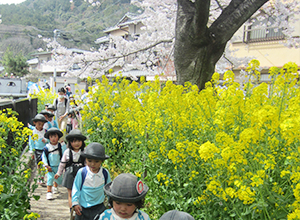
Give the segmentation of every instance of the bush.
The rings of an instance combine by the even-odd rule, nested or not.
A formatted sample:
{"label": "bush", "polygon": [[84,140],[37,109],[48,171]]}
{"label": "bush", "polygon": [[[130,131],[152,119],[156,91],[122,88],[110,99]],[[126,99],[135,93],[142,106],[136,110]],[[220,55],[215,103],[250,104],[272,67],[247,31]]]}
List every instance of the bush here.
{"label": "bush", "polygon": [[53,104],[54,99],[58,97],[57,93],[53,93],[48,89],[43,90],[43,89],[40,88],[40,91],[38,93],[30,94],[32,98],[38,98],[38,112],[39,112],[45,109],[45,104]]}
{"label": "bush", "polygon": [[83,116],[84,126],[91,141],[97,141],[105,145],[107,152],[111,157],[109,167],[117,168],[122,172],[131,172],[144,179],[150,189],[146,199],[147,205],[145,210],[153,219],[157,219],[165,212],[172,209],[188,212],[197,219],[297,219],[300,211],[300,172],[299,168],[300,106],[297,64],[287,63],[282,69],[270,68],[271,83],[254,84],[251,80],[258,81],[259,75],[257,62],[252,61],[247,70],[250,79],[242,86],[234,81],[234,73],[228,70],[224,75],[224,88],[219,88],[219,74],[214,74],[212,81],[207,83],[205,89],[199,92],[197,86],[187,83],[183,86],[168,81],[163,88],[159,81],[138,83],[117,79],[111,86],[105,77],[90,90],[90,102],[84,107]]}
{"label": "bush", "polygon": [[28,135],[32,133],[31,129],[26,128],[22,123],[18,121],[16,117],[17,113],[9,109],[0,111],[0,166],[0,219],[22,219],[24,215],[28,214],[27,211],[30,207],[30,198],[33,197],[33,193],[37,186],[36,184],[30,185],[31,169],[28,169],[27,164],[20,158],[22,153],[23,145],[28,139]]}

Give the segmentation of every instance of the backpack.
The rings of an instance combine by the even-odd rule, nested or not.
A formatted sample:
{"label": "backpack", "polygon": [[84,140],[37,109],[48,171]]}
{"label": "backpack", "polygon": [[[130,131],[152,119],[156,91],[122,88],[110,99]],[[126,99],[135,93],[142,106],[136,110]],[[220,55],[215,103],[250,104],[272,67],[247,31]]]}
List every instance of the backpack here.
{"label": "backpack", "polygon": [[[58,99],[57,97],[55,100],[55,107],[57,110]],[[68,99],[67,98],[63,98],[65,99],[65,108],[67,105]]]}
{"label": "backpack", "polygon": [[84,163],[85,159],[84,157],[80,156],[78,162],[73,162],[73,155],[71,149],[69,149],[69,159],[66,163],[66,169],[71,166],[72,166],[72,171],[71,171],[73,176],[75,177],[77,173],[80,168],[84,167]]}
{"label": "backpack", "polygon": [[[83,184],[87,174],[87,169],[85,166],[82,170],[81,177],[82,177],[82,181],[81,185],[80,190],[82,190]],[[103,168],[102,167],[102,172],[105,180],[105,184],[103,185],[106,185],[107,184],[108,174],[107,170]]]}
{"label": "backpack", "polygon": [[60,155],[60,158],[62,158],[62,148],[60,143],[58,143],[58,148],[55,149],[51,151],[49,151],[47,146],[44,147],[44,151],[46,156],[48,165],[51,166],[49,160],[48,156],[50,152],[51,153],[54,152],[58,150]]}

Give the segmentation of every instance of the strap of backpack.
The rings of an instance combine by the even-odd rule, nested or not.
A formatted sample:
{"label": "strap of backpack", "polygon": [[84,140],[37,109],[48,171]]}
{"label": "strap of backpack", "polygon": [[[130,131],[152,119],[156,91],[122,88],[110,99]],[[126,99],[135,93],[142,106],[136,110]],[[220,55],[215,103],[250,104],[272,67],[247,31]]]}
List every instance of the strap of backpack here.
{"label": "strap of backpack", "polygon": [[49,153],[50,153],[54,152],[58,150],[60,155],[60,160],[62,157],[62,148],[60,143],[58,143],[58,148],[56,148],[51,151],[48,150],[48,147],[45,147],[44,149],[48,164],[50,166],[49,158],[48,157]]}
{"label": "strap of backpack", "polygon": [[69,149],[69,160],[66,165],[66,167],[68,167],[72,165],[73,163],[73,155],[71,149]]}
{"label": "strap of backpack", "polygon": [[81,182],[80,192],[82,190],[83,184],[85,180],[87,173],[87,169],[85,166],[82,170],[81,174],[82,178],[82,184]]}
{"label": "strap of backpack", "polygon": [[60,160],[62,157],[62,148],[61,143],[58,143],[58,149],[60,156]]}
{"label": "strap of backpack", "polygon": [[[87,169],[85,166],[82,170],[81,174],[82,178],[82,182],[81,184],[80,191],[82,190],[83,184],[87,174]],[[105,181],[105,185],[107,184],[108,174],[107,170],[103,168],[102,167],[102,171]]]}
{"label": "strap of backpack", "polygon": [[102,172],[105,180],[105,186],[107,184],[108,174],[107,170],[104,168],[102,168]]}
{"label": "strap of backpack", "polygon": [[[57,106],[55,106],[57,110],[58,99],[57,97],[55,101],[56,105]],[[65,98],[64,97],[65,101],[65,106],[67,106],[67,101],[69,101]]]}
{"label": "strap of backpack", "polygon": [[47,161],[47,162],[50,167],[50,164],[48,156],[49,154],[48,147],[44,147],[44,150]]}

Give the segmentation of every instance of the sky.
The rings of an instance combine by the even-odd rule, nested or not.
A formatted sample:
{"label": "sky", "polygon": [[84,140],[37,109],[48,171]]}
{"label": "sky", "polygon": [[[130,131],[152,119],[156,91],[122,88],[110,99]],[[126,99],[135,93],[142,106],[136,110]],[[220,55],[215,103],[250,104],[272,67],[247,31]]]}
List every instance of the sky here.
{"label": "sky", "polygon": [[13,4],[13,3],[17,4],[26,1],[24,0],[0,0],[0,4]]}

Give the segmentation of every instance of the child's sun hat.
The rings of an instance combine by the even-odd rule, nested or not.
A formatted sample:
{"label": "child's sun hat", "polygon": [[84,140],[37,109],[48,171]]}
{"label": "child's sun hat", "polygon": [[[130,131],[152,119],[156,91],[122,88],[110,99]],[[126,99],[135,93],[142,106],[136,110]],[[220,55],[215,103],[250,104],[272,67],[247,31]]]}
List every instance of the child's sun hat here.
{"label": "child's sun hat", "polygon": [[105,154],[105,149],[101,144],[96,142],[92,142],[86,147],[83,153],[81,153],[82,156],[89,159],[102,160],[108,159],[109,157],[109,156]]}
{"label": "child's sun hat", "polygon": [[43,122],[47,122],[46,117],[45,119],[44,115],[40,114],[38,114],[31,120],[34,122],[40,121]]}
{"label": "child's sun hat", "polygon": [[170,210],[172,211],[169,211],[163,214],[159,220],[195,220],[191,215],[185,212],[174,210]]}
{"label": "child's sun hat", "polygon": [[47,109],[50,110],[51,110],[55,111],[56,109],[54,105],[52,104],[50,105],[49,105]]}
{"label": "child's sun hat", "polygon": [[78,129],[73,129],[73,131],[72,129],[68,135],[66,135],[66,140],[69,141],[70,141],[75,138],[80,140],[84,140],[83,141],[87,139],[86,136],[82,135],[81,131]]}
{"label": "child's sun hat", "polygon": [[109,183],[104,186],[104,191],[113,201],[117,201],[127,203],[134,203],[139,201],[143,199],[146,195],[149,189],[150,188],[146,185],[134,175],[129,173],[123,173],[119,175],[113,180],[114,181]]}
{"label": "child's sun hat", "polygon": [[38,114],[47,115],[49,117],[53,117],[54,115],[54,114],[44,109],[45,110],[43,110]]}
{"label": "child's sun hat", "polygon": [[63,135],[63,133],[57,128],[53,127],[48,130],[47,131],[44,135],[45,138],[49,139],[49,135],[54,133],[58,134],[58,136],[60,139]]}

